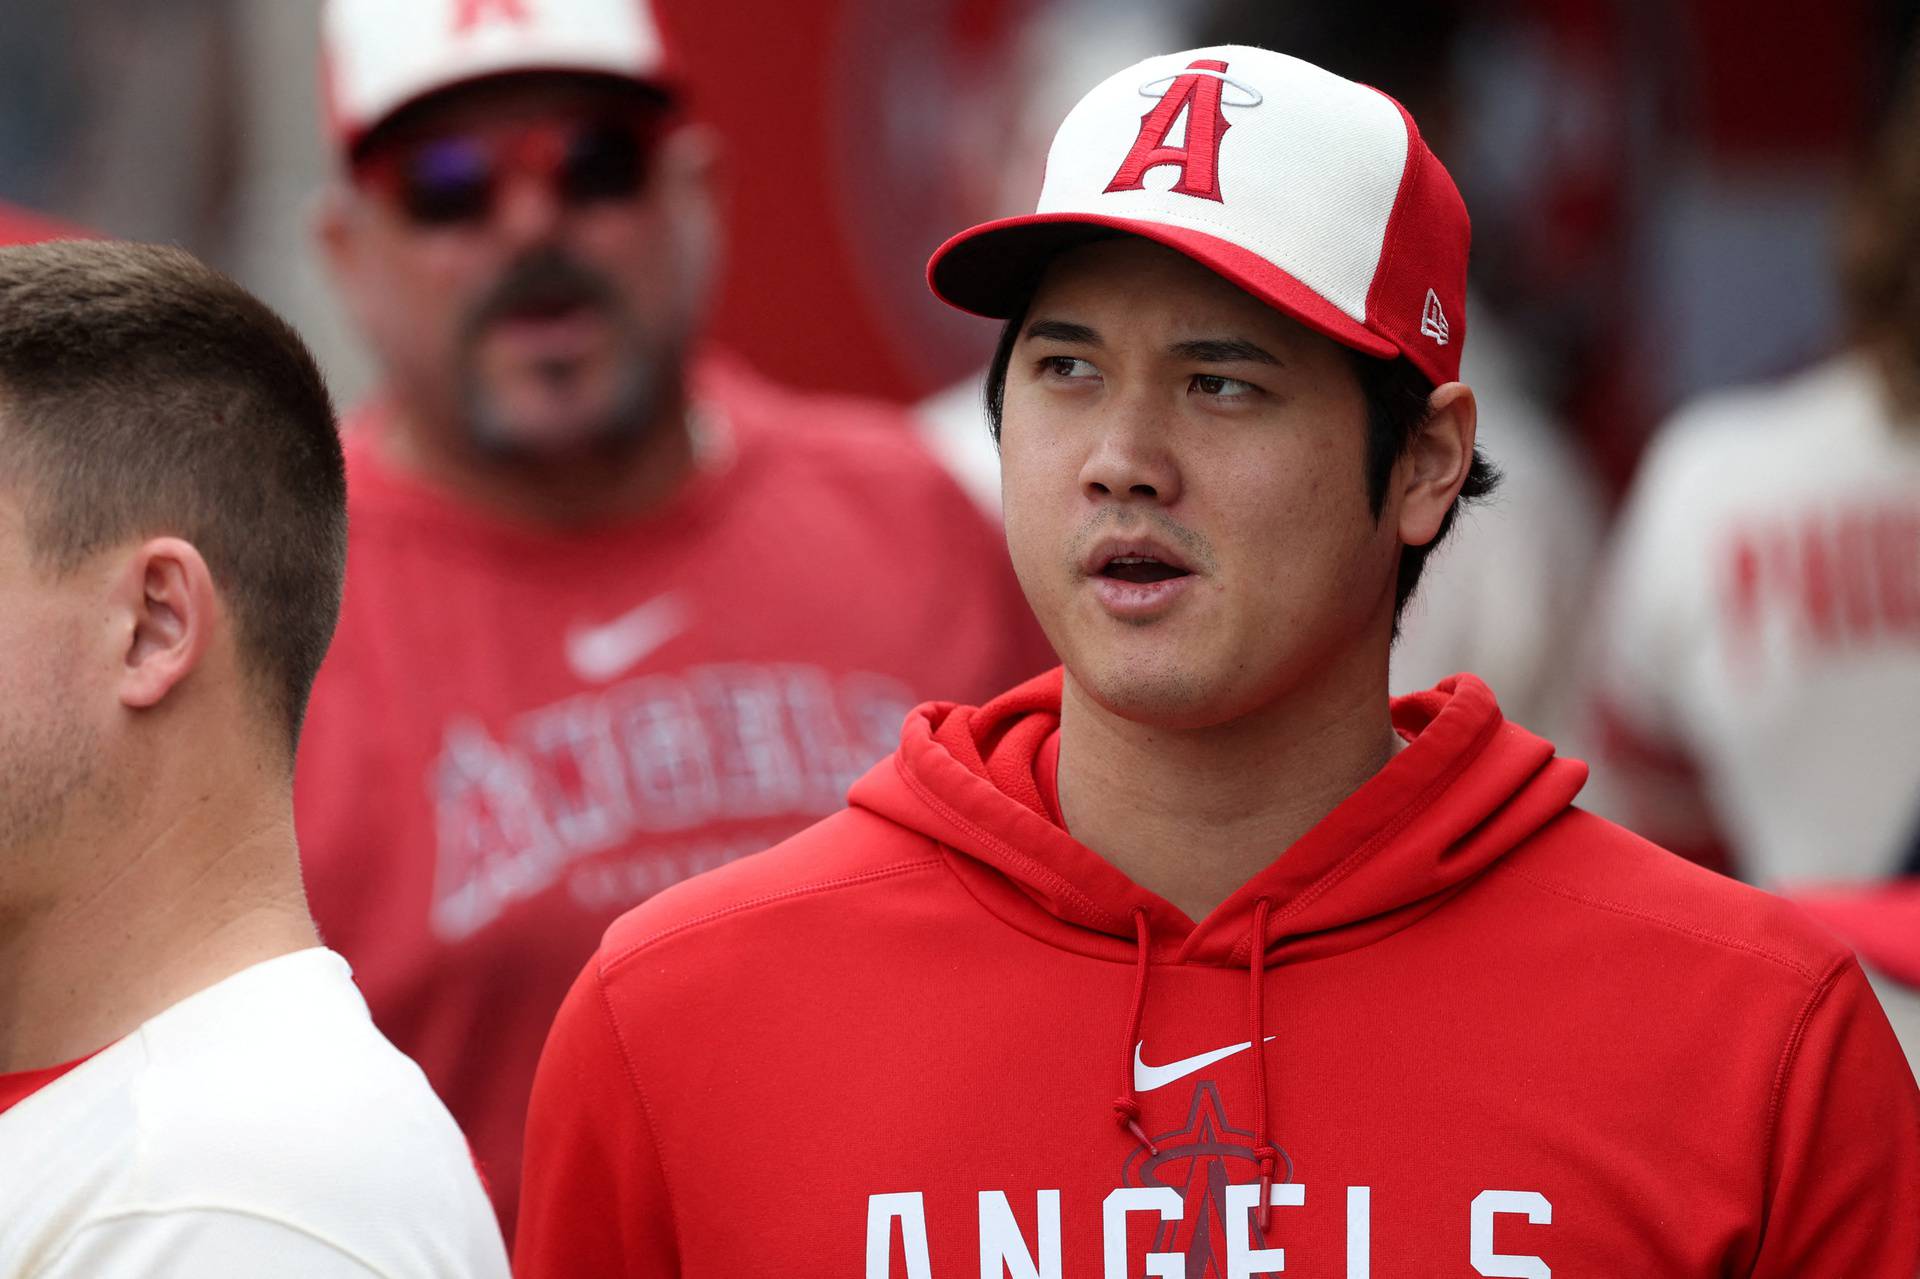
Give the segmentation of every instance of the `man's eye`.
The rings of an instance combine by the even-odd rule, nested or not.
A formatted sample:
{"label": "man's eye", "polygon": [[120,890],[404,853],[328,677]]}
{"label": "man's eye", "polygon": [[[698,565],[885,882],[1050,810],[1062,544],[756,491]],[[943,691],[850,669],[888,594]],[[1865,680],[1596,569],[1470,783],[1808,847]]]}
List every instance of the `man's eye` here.
{"label": "man's eye", "polygon": [[1258,388],[1247,382],[1216,375],[1194,375],[1190,388],[1204,396],[1223,399],[1247,398],[1257,393]]}
{"label": "man's eye", "polygon": [[1097,371],[1088,361],[1074,357],[1057,356],[1044,358],[1041,362],[1043,372],[1049,376],[1073,380],[1079,380],[1097,376]]}

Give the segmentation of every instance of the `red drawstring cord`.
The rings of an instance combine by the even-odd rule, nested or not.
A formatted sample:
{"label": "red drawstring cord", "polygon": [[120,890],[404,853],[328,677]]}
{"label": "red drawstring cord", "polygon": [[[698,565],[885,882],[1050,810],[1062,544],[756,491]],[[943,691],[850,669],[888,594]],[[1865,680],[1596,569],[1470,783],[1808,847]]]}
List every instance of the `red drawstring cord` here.
{"label": "red drawstring cord", "polygon": [[1137,961],[1134,993],[1123,1052],[1123,1093],[1112,1103],[1116,1118],[1151,1155],[1158,1155],[1158,1150],[1139,1122],[1141,1112],[1134,1084],[1133,1064],[1142,1020],[1149,976],[1149,959],[1150,937],[1148,913],[1144,907],[1135,907],[1131,914],[1136,927]]}
{"label": "red drawstring cord", "polygon": [[[1270,899],[1257,899],[1249,944],[1249,1012],[1255,1074],[1255,1154],[1261,1173],[1259,1189],[1260,1229],[1264,1234],[1271,1226],[1271,1186],[1278,1153],[1268,1138],[1268,1093],[1264,1023],[1264,974]],[[1118,1121],[1153,1156],[1159,1150],[1140,1124],[1140,1108],[1134,1086],[1133,1062],[1143,1015],[1150,969],[1150,937],[1148,913],[1142,906],[1131,911],[1136,930],[1137,958],[1135,987],[1123,1051],[1123,1092],[1112,1104]]]}
{"label": "red drawstring cord", "polygon": [[1249,995],[1252,1053],[1255,1076],[1255,1155],[1261,1170],[1259,1190],[1260,1230],[1264,1233],[1270,1228],[1271,1208],[1270,1192],[1277,1151],[1268,1140],[1268,1092],[1265,1053],[1263,985],[1267,939],[1267,921],[1270,908],[1270,901],[1262,896],[1255,904],[1249,955]]}

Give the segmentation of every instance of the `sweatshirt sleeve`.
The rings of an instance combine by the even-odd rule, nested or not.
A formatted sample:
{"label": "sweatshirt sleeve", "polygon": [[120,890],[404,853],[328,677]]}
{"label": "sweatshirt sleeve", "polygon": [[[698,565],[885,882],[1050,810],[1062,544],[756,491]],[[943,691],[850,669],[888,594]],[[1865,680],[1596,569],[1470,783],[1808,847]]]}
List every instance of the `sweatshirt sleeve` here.
{"label": "sweatshirt sleeve", "polygon": [[1920,1090],[1858,964],[1849,957],[1815,993],[1782,1062],[1769,1175],[1770,1196],[1753,1279],[1796,1279],[1817,1275],[1847,1276],[1851,1279],[1911,1279],[1920,1274]]}
{"label": "sweatshirt sleeve", "polygon": [[679,1274],[673,1217],[665,1176],[643,1094],[615,1022],[596,957],[575,981],[551,1029],[536,1074],[527,1124],[514,1272],[518,1279],[662,1279]]}

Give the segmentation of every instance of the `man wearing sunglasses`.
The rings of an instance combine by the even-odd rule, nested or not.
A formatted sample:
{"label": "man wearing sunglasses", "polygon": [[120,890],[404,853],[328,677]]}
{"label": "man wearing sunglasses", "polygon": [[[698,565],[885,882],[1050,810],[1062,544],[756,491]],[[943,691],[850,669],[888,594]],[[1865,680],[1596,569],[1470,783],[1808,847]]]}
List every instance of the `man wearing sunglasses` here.
{"label": "man wearing sunglasses", "polygon": [[383,392],[349,424],[350,581],[336,650],[320,678],[298,781],[300,829],[315,912],[329,940],[352,960],[382,1028],[421,1064],[466,1130],[510,1230],[525,1102],[545,1031],[571,980],[613,917],[673,881],[774,842],[834,808],[921,698],[976,698],[1051,662],[993,532],[890,413],[784,391],[695,348],[717,260],[713,140],[684,116],[657,28],[633,0],[336,0],[325,9],[326,82],[341,171],[320,216],[321,247],[384,372]]}

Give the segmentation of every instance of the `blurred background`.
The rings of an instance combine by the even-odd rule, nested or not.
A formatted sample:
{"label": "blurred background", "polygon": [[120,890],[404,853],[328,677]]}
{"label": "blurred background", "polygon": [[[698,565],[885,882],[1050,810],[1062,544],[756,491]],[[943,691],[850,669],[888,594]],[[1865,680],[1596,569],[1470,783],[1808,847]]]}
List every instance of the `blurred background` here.
{"label": "blurred background", "polygon": [[[1888,97],[1918,6],[1877,0],[1679,0],[1290,4],[1285,0],[764,0],[723,4],[663,0],[661,15],[685,56],[696,109],[726,135],[732,237],[712,334],[789,384],[915,400],[950,384],[983,360],[992,331],[935,303],[920,282],[927,251],[967,220],[1031,207],[1046,141],[1064,108],[1107,72],[1147,52],[1234,32],[1382,86],[1408,102],[1463,188],[1474,218],[1476,285],[1520,340],[1518,359],[1609,497],[1622,490],[1649,429],[1676,403],[1701,390],[1787,371],[1835,345],[1839,320],[1832,269],[1835,221],[1849,173]],[[228,270],[291,317],[315,344],[343,402],[364,391],[370,373],[312,258],[308,206],[330,163],[319,125],[315,5],[214,0],[12,0],[0,56],[0,197],[119,236],[178,242]]]}

